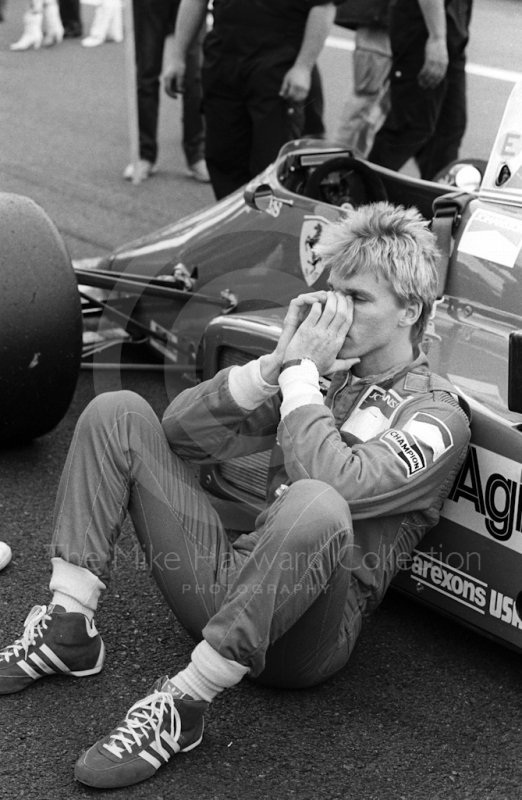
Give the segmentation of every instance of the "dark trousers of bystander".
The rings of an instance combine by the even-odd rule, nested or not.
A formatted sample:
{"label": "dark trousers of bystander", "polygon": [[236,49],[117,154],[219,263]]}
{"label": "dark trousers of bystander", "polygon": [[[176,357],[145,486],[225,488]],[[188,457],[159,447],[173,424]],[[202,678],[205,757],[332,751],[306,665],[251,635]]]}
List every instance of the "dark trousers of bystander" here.
{"label": "dark trousers of bystander", "polygon": [[465,61],[449,66],[445,79],[435,89],[424,89],[419,86],[416,74],[408,76],[405,72],[392,73],[390,89],[391,109],[382,128],[377,133],[373,147],[368,157],[371,162],[396,170],[400,169],[410,158],[414,158],[424,179],[431,180],[452,161],[458,158],[460,144],[466,129],[466,84]]}
{"label": "dark trousers of bystander", "polygon": [[64,28],[64,38],[76,38],[81,36],[83,31],[82,21],[81,17],[80,0],[59,0],[59,8],[61,20]]}
{"label": "dark trousers of bystander", "polygon": [[279,95],[283,78],[295,58],[294,48],[287,46],[271,53],[269,70],[263,52],[258,58],[240,57],[234,52],[221,54],[213,63],[205,64],[203,70],[204,108],[207,135],[206,142],[206,159],[216,199],[220,199],[236,190],[262,171],[275,160],[281,147],[287,142],[300,136],[304,125],[304,104],[290,103]]}
{"label": "dark trousers of bystander", "polygon": [[[134,0],[133,5],[135,34],[139,130],[140,157],[154,164],[158,156],[158,141],[157,137],[159,113],[160,91],[160,78],[163,66],[163,57],[166,37],[173,31],[178,4],[164,0]],[[203,27],[188,52],[185,86],[182,103],[183,134],[182,143],[187,164],[190,166],[204,158],[205,136],[205,127],[202,112],[201,68],[202,57],[201,46],[205,31]]]}

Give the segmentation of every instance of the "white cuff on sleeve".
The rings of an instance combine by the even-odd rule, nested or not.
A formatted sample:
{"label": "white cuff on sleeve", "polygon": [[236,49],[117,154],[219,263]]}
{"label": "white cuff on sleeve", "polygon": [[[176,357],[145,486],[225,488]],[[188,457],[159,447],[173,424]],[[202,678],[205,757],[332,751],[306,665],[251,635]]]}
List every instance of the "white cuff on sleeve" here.
{"label": "white cuff on sleeve", "polygon": [[242,366],[237,366],[233,367],[229,374],[229,389],[234,400],[241,408],[248,410],[254,410],[259,406],[268,398],[279,392],[279,385],[270,385],[261,377],[260,360],[256,359]]}
{"label": "white cuff on sleeve", "polygon": [[311,360],[306,360],[302,363],[285,369],[279,376],[279,382],[283,395],[283,400],[280,411],[282,419],[292,411],[301,406],[311,404],[324,404],[323,396],[319,387],[319,374],[317,368]]}

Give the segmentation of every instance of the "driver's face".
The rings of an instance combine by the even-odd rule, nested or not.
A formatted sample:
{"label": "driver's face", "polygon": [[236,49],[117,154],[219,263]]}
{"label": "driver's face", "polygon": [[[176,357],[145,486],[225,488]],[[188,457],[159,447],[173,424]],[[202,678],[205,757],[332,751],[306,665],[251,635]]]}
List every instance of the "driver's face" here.
{"label": "driver's face", "polygon": [[330,288],[349,297],[353,303],[353,321],[338,357],[345,358],[359,357],[362,361],[352,370],[359,376],[382,373],[403,359],[404,345],[408,340],[401,322],[404,318],[405,307],[397,297],[388,281],[370,270],[366,270],[344,279],[332,272],[329,281]]}

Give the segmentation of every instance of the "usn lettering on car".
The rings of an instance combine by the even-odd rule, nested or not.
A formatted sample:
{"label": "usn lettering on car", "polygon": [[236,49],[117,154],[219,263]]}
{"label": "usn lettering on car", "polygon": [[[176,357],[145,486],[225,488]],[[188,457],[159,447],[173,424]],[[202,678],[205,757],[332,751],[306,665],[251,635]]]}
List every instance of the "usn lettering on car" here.
{"label": "usn lettering on car", "polygon": [[521,468],[520,464],[476,445],[469,448],[466,460],[456,480],[442,511],[443,516],[478,533],[502,542],[511,549],[522,552],[522,497]]}
{"label": "usn lettering on car", "polygon": [[418,590],[427,587],[482,615],[488,615],[522,630],[522,622],[517,612],[515,600],[499,591],[490,588],[488,584],[433,556],[430,552],[425,553],[415,549],[411,566],[411,578],[416,580]]}

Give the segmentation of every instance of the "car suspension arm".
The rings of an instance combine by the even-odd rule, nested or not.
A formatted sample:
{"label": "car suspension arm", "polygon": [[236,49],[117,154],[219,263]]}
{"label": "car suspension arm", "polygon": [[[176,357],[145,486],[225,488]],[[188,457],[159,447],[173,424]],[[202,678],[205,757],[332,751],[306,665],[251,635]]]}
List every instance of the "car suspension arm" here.
{"label": "car suspension arm", "polygon": [[135,274],[114,272],[106,270],[95,270],[73,267],[79,284],[104,289],[112,290],[141,295],[160,297],[166,299],[191,300],[207,304],[221,306],[225,314],[237,306],[237,299],[234,294],[227,290],[222,291],[219,296],[214,296],[178,289],[168,285],[170,281],[159,278],[151,278]]}

